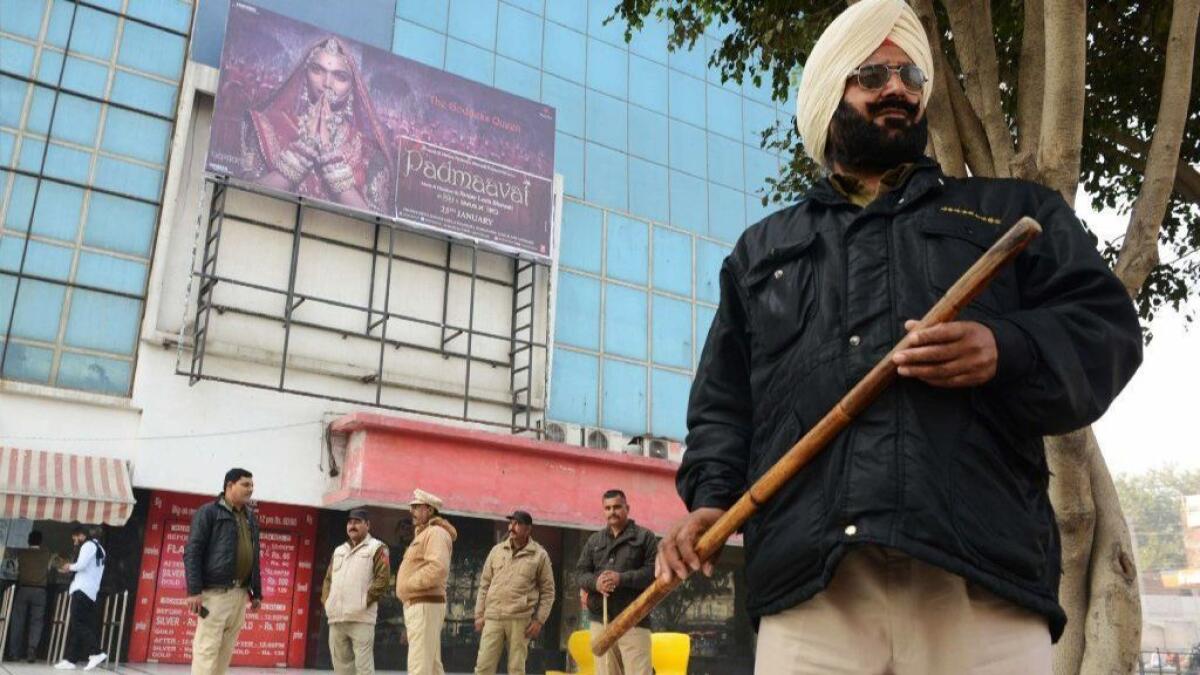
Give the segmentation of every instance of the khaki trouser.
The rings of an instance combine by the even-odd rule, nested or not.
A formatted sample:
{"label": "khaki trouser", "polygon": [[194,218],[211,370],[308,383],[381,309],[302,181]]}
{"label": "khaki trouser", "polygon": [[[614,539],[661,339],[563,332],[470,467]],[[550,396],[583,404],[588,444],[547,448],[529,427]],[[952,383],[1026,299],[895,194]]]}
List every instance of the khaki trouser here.
{"label": "khaki trouser", "polygon": [[244,622],[249,593],[245,588],[211,589],[202,591],[202,603],[208,613],[206,618],[198,617],[192,645],[192,675],[224,675],[228,670],[238,636]]}
{"label": "khaki trouser", "polygon": [[[648,628],[634,627],[621,636],[618,640],[603,657],[595,657],[595,675],[652,675],[651,646],[651,632]],[[591,621],[589,628],[593,641],[605,631],[600,621]]]}
{"label": "khaki trouser", "polygon": [[375,624],[366,622],[338,622],[329,624],[329,643],[333,668],[338,675],[371,675],[375,672],[373,653],[375,634]]}
{"label": "khaki trouser", "polygon": [[1051,671],[1051,640],[1046,618],[999,598],[953,574],[878,545],[853,548],[841,562],[829,587],[809,600],[783,612],[762,618],[757,639],[756,675],[1048,675]]}
{"label": "khaki trouser", "polygon": [[407,675],[444,675],[441,653],[440,637],[446,614],[446,603],[412,603],[404,606],[404,619],[408,642]]}
{"label": "khaki trouser", "polygon": [[524,619],[486,619],[483,627],[478,655],[474,671],[475,675],[495,675],[502,651],[507,647],[507,675],[525,675],[525,663],[528,652],[529,640],[524,636],[531,619]]}

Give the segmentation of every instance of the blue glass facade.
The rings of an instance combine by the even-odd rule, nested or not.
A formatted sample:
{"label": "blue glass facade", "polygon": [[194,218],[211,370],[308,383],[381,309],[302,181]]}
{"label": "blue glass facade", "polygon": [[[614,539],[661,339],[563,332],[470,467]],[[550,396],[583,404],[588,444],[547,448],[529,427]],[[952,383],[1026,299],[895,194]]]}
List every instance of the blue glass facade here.
{"label": "blue glass facade", "polygon": [[3,354],[2,378],[124,396],[129,394],[148,273],[192,11],[192,3],[181,0],[93,0],[84,4],[63,0],[0,0],[0,350]]}
{"label": "blue glass facade", "polygon": [[610,0],[398,0],[393,52],[553,106],[557,109],[556,171],[564,176],[565,188],[549,418],[561,421],[682,439],[689,383],[718,299],[717,275],[721,261],[744,228],[766,214],[760,199],[765,177],[777,175],[779,157],[759,148],[759,132],[791,113],[773,102],[768,89],[720,81],[719,73],[706,67],[708,55],[718,43],[720,32],[705,37],[692,51],[668,52],[666,25],[653,20],[626,45],[621,22],[604,23],[615,3]]}

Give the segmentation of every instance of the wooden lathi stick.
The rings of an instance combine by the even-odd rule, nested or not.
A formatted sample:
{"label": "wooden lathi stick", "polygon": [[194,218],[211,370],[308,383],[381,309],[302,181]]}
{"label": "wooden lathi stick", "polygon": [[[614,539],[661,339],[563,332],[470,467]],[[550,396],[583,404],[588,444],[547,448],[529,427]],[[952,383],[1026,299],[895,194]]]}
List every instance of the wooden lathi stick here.
{"label": "wooden lathi stick", "polygon": [[[911,331],[811,429],[796,443],[728,510],[698,539],[696,553],[701,561],[709,561],[721,548],[727,539],[751,517],[758,507],[766,502],[875,399],[896,377],[897,368],[891,359],[895,353],[909,346]],[[926,328],[953,320],[964,307],[980,294],[1005,265],[1016,257],[1041,231],[1041,226],[1031,218],[1025,217],[1018,221],[971,266],[921,320],[916,329]],[[626,632],[645,618],[682,580],[675,577],[665,583],[658,579],[613,620],[592,644],[593,654],[602,655]]]}

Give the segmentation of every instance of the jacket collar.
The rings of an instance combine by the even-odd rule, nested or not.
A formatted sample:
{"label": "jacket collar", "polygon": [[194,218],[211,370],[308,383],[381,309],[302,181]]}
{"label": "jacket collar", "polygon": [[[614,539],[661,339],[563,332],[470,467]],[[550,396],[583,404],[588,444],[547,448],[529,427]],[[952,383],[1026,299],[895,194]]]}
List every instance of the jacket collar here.
{"label": "jacket collar", "polygon": [[[904,182],[888,193],[890,196],[901,195],[898,205],[914,202],[920,197],[933,188],[944,184],[943,175],[937,162],[929,157],[922,157],[914,163],[914,167]],[[843,194],[832,185],[830,177],[826,176],[813,185],[804,197],[829,206],[853,206]],[[888,196],[882,196],[870,205],[873,206],[888,198]]]}
{"label": "jacket collar", "polygon": [[633,518],[627,519],[626,526],[618,536],[614,537],[609,527],[606,525],[602,531],[605,539],[611,544],[633,538],[637,531],[637,525]]}
{"label": "jacket collar", "polygon": [[505,549],[509,550],[511,555],[514,557],[527,554],[527,552],[531,554],[536,552],[541,546],[531,537],[527,543],[520,549],[516,551],[513,550],[511,539],[506,537],[502,545]]}

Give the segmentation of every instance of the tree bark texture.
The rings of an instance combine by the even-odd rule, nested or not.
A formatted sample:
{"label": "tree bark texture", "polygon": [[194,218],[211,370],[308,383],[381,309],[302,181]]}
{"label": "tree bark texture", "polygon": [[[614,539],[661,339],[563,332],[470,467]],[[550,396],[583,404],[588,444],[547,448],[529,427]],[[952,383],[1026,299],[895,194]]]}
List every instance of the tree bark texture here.
{"label": "tree bark texture", "polygon": [[1035,180],[1045,81],[1045,41],[1043,0],[1023,0],[1024,20],[1020,55],[1017,110],[1018,150],[1014,162],[1013,175],[1019,178]]}
{"label": "tree bark texture", "polygon": [[1038,159],[1040,181],[1059,192],[1069,204],[1073,206],[1080,174],[1086,73],[1086,0],[1055,0],[1044,4],[1045,77]]}
{"label": "tree bark texture", "polygon": [[1159,261],[1158,238],[1175,183],[1183,132],[1187,119],[1198,18],[1200,14],[1200,0],[1174,0],[1157,121],[1145,162],[1144,178],[1138,197],[1134,203],[1130,220],[1115,269],[1131,296],[1136,297],[1146,279]]}
{"label": "tree bark texture", "polygon": [[[948,90],[950,86],[958,87],[957,81],[950,79],[951,75],[948,71],[948,64],[944,67],[939,63],[935,63],[935,71],[933,81],[933,90],[926,113],[929,122],[930,136],[937,160],[945,174],[957,177],[967,176],[965,156]],[[914,5],[930,41],[931,51],[936,55],[940,55],[942,50],[940,35],[932,0],[915,0]]]}

